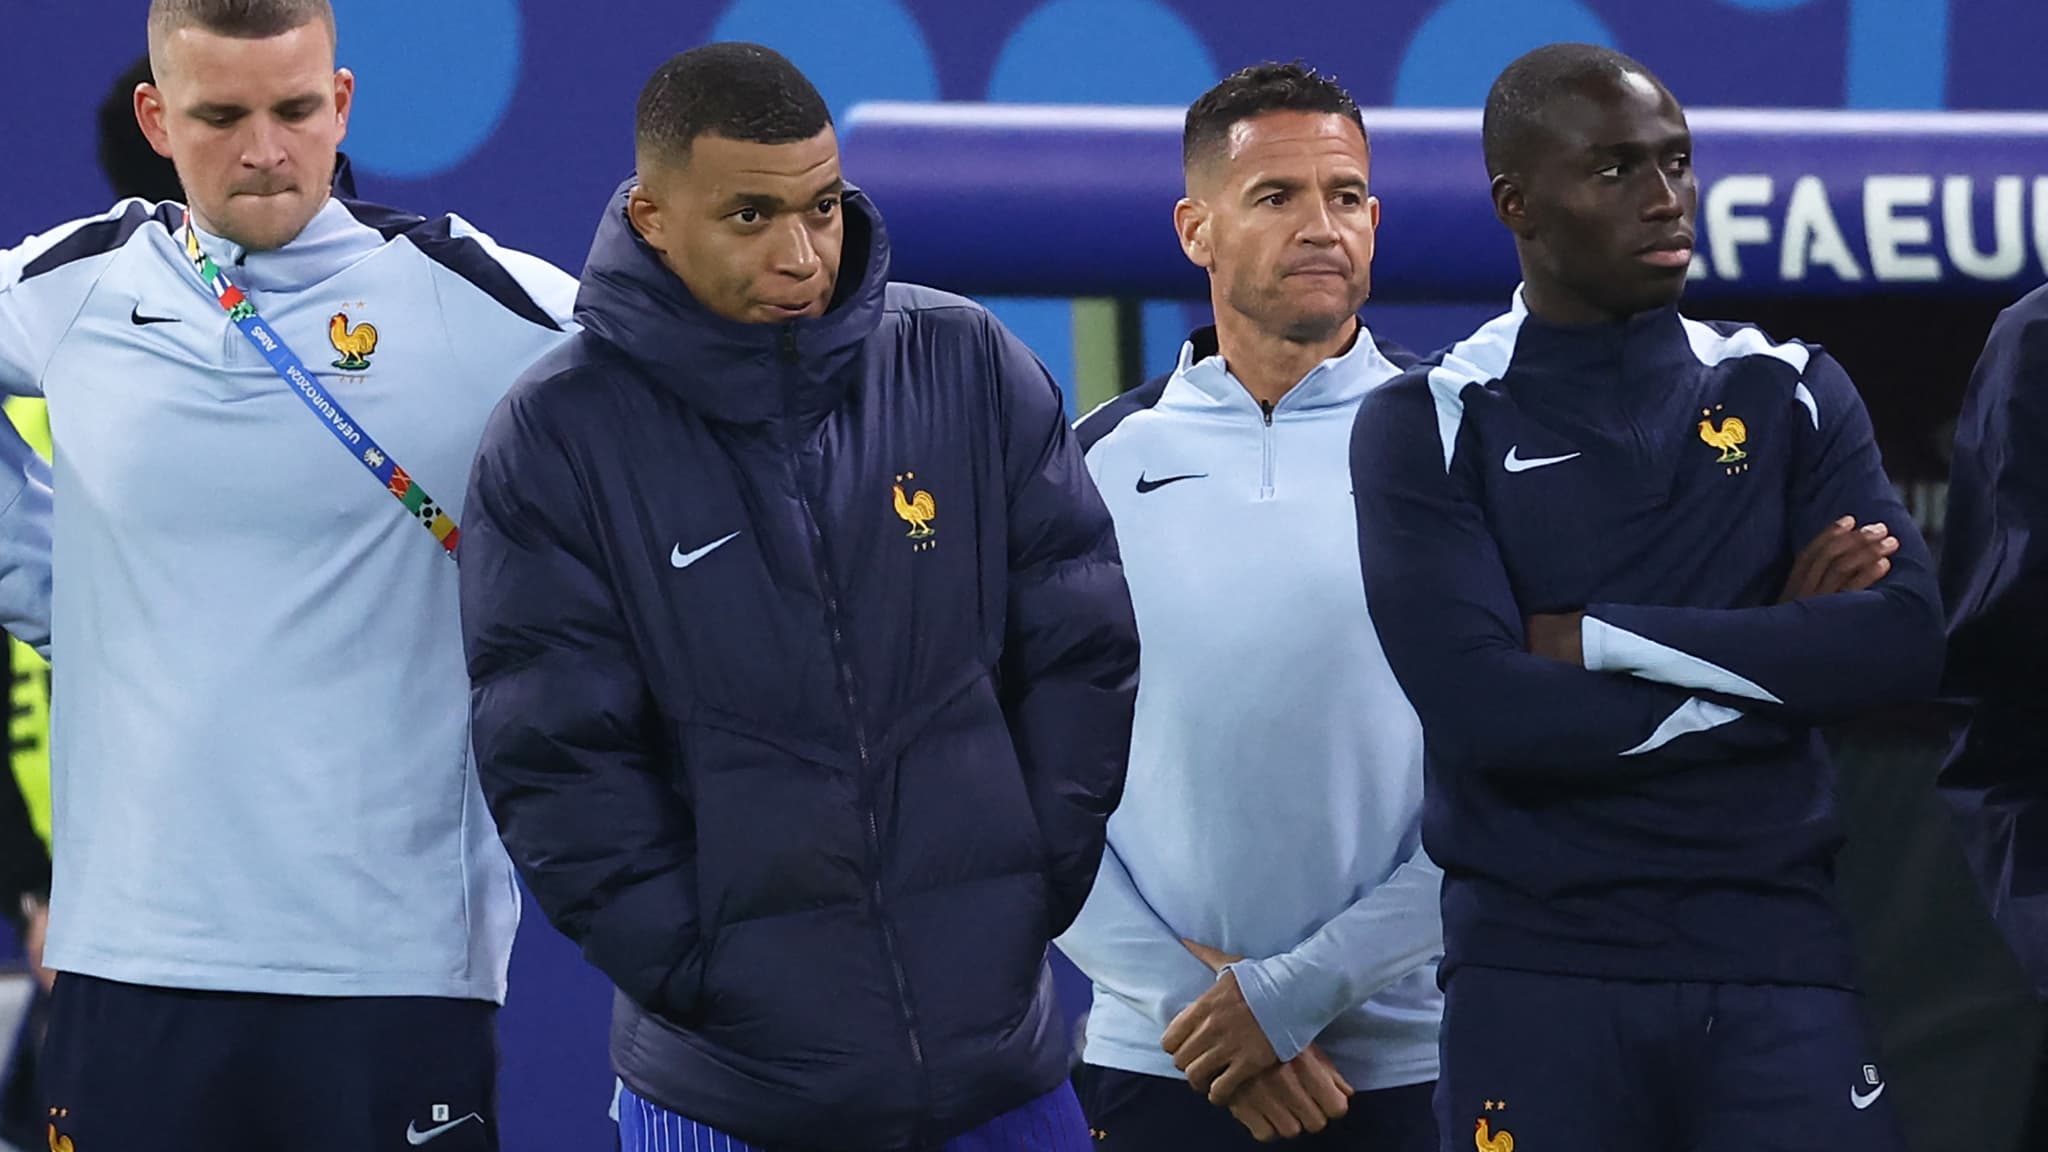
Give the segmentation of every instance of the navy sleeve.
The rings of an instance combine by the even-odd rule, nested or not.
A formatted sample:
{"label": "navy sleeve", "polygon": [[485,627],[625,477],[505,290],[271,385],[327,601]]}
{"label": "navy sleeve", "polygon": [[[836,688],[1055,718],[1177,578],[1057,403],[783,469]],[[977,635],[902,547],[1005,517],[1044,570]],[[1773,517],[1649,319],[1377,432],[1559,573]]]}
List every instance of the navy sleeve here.
{"label": "navy sleeve", "polygon": [[1087,472],[1080,449],[1065,421],[1062,398],[1052,378],[1025,346],[990,316],[989,323],[1001,410],[999,431],[1007,494],[1009,583],[1001,678],[1005,711],[1049,858],[1055,900],[1053,935],[1063,932],[1079,912],[1095,879],[1104,847],[1107,819],[1120,800],[1126,773],[1137,685],[1138,643],[1135,619],[1108,511]]}
{"label": "navy sleeve", "polygon": [[1429,756],[1441,769],[1527,777],[1637,777],[1750,748],[1781,746],[1789,736],[1783,726],[1677,689],[1595,672],[1527,653],[1522,614],[1481,509],[1463,453],[1446,469],[1434,400],[1423,368],[1372,391],[1362,404],[1352,432],[1351,461],[1362,568],[1369,611],[1390,664],[1422,723]]}
{"label": "navy sleeve", "polygon": [[1172,377],[1168,374],[1155,378],[1136,388],[1122,393],[1092,410],[1075,423],[1074,431],[1084,456],[1093,451],[1096,444],[1116,428],[1128,416],[1149,409],[1158,403]]}
{"label": "navy sleeve", "polygon": [[[2042,652],[2048,647],[2048,475],[2048,291],[2038,291],[2001,315],[1976,366],[1957,426],[1940,582],[1950,611],[1945,692],[1973,708],[1969,737],[1957,754],[1960,760],[1994,755],[2010,766],[2048,747],[2048,728],[2040,719],[2043,678],[2024,671],[2041,667]],[[1975,766],[1965,765],[1960,774],[1976,776]]]}
{"label": "navy sleeve", "polygon": [[1791,480],[1788,525],[1795,550],[1844,514],[1861,524],[1883,522],[1899,542],[1889,573],[1870,589],[1761,607],[1724,609],[1597,604],[1586,607],[1586,666],[1752,700],[1816,722],[1932,695],[1937,686],[1943,652],[1941,608],[1929,550],[1885,473],[1867,412],[1845,371],[1826,353],[1815,353],[1803,377],[1813,405],[1799,412],[1801,438]]}
{"label": "navy sleeve", "polygon": [[694,1007],[701,974],[693,823],[683,802],[658,771],[647,690],[592,536],[572,455],[520,388],[500,404],[487,425],[471,478],[460,545],[462,626],[472,687],[472,732],[483,789],[509,853],[552,923],[627,995],[656,1013],[681,1018]]}

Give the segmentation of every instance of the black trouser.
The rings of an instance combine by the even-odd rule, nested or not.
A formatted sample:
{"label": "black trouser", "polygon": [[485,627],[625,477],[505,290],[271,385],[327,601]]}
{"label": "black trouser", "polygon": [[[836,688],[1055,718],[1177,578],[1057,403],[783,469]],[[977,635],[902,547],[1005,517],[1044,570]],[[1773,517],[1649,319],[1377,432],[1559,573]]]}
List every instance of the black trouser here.
{"label": "black trouser", "polygon": [[48,1033],[40,1061],[51,1148],[60,1152],[191,1152],[208,1149],[260,1152],[489,1152],[497,1151],[495,1005],[484,1001],[413,997],[321,998],[154,988],[61,973],[51,999]]}

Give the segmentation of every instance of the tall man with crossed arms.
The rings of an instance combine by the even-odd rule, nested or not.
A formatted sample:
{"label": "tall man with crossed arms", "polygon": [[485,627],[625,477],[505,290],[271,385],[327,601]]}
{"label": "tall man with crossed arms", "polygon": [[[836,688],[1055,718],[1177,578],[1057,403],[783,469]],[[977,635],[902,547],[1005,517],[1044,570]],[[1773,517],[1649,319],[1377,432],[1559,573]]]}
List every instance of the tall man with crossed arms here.
{"label": "tall man with crossed arms", "polygon": [[1679,102],[1641,63],[1602,47],[1562,44],[1534,50],[1505,69],[1488,98],[1482,136],[1496,214],[1516,243],[1524,281],[1505,314],[1360,402],[1351,455],[1366,603],[1392,668],[1420,717],[1426,745],[1423,844],[1443,870],[1444,1002],[1438,1128],[1491,1152],[1515,1146],[1617,1152],[1658,1147],[1813,1152],[1901,1147],[1854,988],[1849,940],[1834,903],[1833,860],[1842,838],[1820,724],[1932,692],[1941,664],[1941,616],[1929,554],[1885,474],[1867,413],[1844,367],[1817,345],[1775,341],[1751,324],[1695,322],[1678,311],[1695,237],[1692,138]]}

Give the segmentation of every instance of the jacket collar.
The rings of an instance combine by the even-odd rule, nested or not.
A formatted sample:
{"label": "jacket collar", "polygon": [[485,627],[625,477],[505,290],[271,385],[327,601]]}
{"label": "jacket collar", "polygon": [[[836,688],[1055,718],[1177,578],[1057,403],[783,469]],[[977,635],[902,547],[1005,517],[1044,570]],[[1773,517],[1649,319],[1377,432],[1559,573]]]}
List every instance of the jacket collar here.
{"label": "jacket collar", "polygon": [[[1361,319],[1355,339],[1347,350],[1316,365],[1279,400],[1273,414],[1352,406],[1368,391],[1399,374],[1399,369],[1381,353],[1371,332]],[[1263,415],[1258,403],[1229,368],[1219,351],[1214,326],[1195,330],[1183,346],[1173,380],[1211,405]]]}
{"label": "jacket collar", "polygon": [[627,194],[636,181],[629,178],[615,193],[599,225],[581,279],[574,315],[587,331],[617,347],[647,373],[712,420],[749,425],[788,417],[807,422],[830,412],[856,383],[847,370],[882,319],[890,249],[880,214],[858,189],[848,188],[842,200],[846,231],[839,282],[832,305],[821,316],[774,324],[748,324],[717,316],[701,305],[632,226],[626,214]]}
{"label": "jacket collar", "polygon": [[386,242],[380,233],[359,223],[338,198],[354,195],[353,173],[346,156],[338,156],[332,192],[298,236],[280,248],[256,252],[195,227],[201,247],[225,272],[229,280],[247,292],[297,292],[322,282],[380,249]]}
{"label": "jacket collar", "polygon": [[1550,372],[1596,373],[1604,369],[1627,379],[1685,361],[1692,354],[1677,304],[1638,313],[1619,320],[1586,325],[1565,325],[1545,320],[1528,311],[1522,287],[1516,288],[1510,311],[1522,319],[1515,350],[1516,363]]}

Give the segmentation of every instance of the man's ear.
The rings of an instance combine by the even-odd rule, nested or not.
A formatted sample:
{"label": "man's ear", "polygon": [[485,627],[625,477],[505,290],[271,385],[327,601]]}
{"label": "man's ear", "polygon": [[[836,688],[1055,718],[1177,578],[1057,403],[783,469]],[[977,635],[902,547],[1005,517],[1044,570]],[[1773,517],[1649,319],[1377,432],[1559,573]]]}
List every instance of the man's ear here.
{"label": "man's ear", "polygon": [[1184,197],[1177,202],[1174,211],[1175,228],[1182,248],[1189,261],[1206,270],[1213,267],[1213,252],[1209,235],[1209,230],[1212,214],[1204,202],[1188,197]]}
{"label": "man's ear", "polygon": [[641,184],[636,184],[629,190],[626,210],[630,223],[646,242],[658,251],[665,251],[664,239],[663,214],[660,206]]}
{"label": "man's ear", "polygon": [[155,84],[145,82],[137,86],[133,94],[135,116],[145,138],[155,152],[167,159],[171,156],[166,122],[168,111],[162,92]]}
{"label": "man's ear", "polygon": [[1526,236],[1530,227],[1530,222],[1527,215],[1525,194],[1512,175],[1502,174],[1494,177],[1491,184],[1491,197],[1497,219],[1517,236]]}
{"label": "man's ear", "polygon": [[336,113],[341,133],[340,139],[346,138],[350,117],[352,111],[356,80],[351,70],[342,67],[335,73],[335,99]]}

